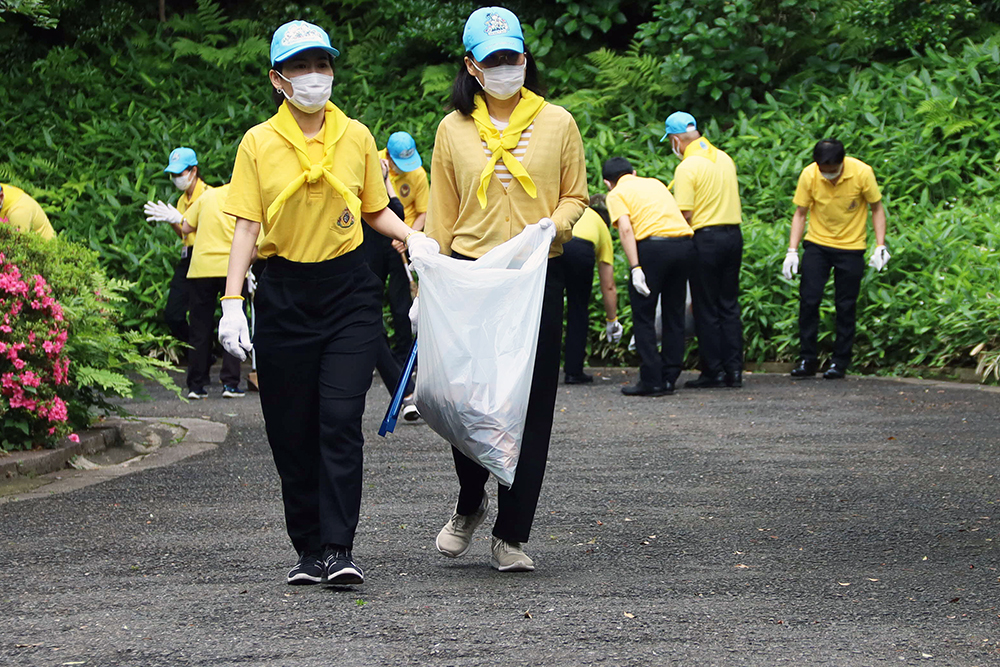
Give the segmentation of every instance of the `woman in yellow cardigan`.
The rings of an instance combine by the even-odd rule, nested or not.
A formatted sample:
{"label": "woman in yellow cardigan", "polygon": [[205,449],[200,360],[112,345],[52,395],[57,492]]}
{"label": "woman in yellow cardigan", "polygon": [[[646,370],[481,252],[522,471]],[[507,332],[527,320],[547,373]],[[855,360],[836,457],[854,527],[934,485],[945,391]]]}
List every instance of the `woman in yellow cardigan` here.
{"label": "woman in yellow cardigan", "polygon": [[[585,159],[581,137],[575,121],[567,111],[542,99],[536,64],[526,51],[518,18],[505,8],[487,7],[473,12],[466,23],[463,41],[467,53],[452,90],[453,111],[439,124],[433,153],[430,202],[424,231],[440,244],[441,252],[463,259],[475,259],[521,232],[527,224],[555,225],[556,235],[550,251],[534,370],[519,461],[512,486],[498,488],[498,511],[491,544],[491,566],[501,571],[529,571],[536,568],[521,546],[528,540],[546,464],[559,371],[564,280],[562,244],[572,238],[572,227],[588,203]],[[437,536],[436,547],[447,557],[460,557],[470,550],[473,531],[486,519],[489,499],[484,487],[490,475],[484,467],[452,449],[461,491],[453,515]]]}

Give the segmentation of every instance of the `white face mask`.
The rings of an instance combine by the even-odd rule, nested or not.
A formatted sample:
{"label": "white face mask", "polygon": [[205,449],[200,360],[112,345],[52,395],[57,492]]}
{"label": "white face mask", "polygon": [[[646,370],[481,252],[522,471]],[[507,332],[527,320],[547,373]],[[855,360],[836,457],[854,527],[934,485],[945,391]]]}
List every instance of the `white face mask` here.
{"label": "white face mask", "polygon": [[820,172],[822,176],[828,180],[833,181],[838,179],[842,175],[843,171],[843,165],[834,173]]}
{"label": "white face mask", "polygon": [[519,92],[525,81],[525,64],[519,65],[500,65],[484,70],[480,68],[473,62],[473,66],[483,74],[482,87],[489,95],[499,100],[509,99]]}
{"label": "white face mask", "polygon": [[683,160],[684,156],[683,152],[679,148],[680,145],[679,141],[675,143],[675,141],[671,138],[671,147],[674,154],[679,158]]}
{"label": "white face mask", "polygon": [[278,72],[278,76],[292,85],[293,92],[292,96],[284,95],[290,103],[305,113],[314,113],[324,108],[326,103],[330,98],[334,77],[320,73],[311,73],[288,79]]}
{"label": "white face mask", "polygon": [[186,175],[182,174],[171,177],[175,186],[178,190],[185,191],[189,188],[192,183],[194,178],[194,172],[190,172]]}

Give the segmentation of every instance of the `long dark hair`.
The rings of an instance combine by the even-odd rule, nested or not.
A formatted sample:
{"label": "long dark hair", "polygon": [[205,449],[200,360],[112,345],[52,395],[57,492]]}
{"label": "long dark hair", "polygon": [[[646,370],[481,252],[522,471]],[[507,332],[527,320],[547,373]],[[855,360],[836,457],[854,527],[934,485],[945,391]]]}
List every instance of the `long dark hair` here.
{"label": "long dark hair", "polygon": [[[475,108],[475,96],[484,90],[476,78],[469,73],[463,60],[453,85],[451,95],[451,106],[466,116],[471,116]],[[529,51],[525,50],[525,78],[524,87],[536,94],[543,96],[547,93],[544,86],[541,82],[536,63]],[[468,52],[467,57],[473,59],[472,54]]]}

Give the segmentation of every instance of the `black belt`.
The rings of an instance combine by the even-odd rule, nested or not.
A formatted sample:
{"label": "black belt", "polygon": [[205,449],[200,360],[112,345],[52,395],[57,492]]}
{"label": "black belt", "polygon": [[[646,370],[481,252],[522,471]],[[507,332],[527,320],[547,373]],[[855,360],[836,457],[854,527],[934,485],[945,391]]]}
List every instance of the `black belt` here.
{"label": "black belt", "polygon": [[686,235],[684,236],[665,237],[653,236],[647,237],[638,241],[638,243],[647,242],[661,242],[668,241],[673,242],[687,240],[691,239],[691,235]]}

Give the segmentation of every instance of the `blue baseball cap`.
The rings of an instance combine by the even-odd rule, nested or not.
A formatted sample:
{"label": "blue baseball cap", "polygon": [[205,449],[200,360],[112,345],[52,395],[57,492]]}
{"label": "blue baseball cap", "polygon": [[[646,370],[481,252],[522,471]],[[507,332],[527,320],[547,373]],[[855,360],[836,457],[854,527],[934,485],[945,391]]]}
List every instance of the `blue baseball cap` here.
{"label": "blue baseball cap", "polygon": [[176,175],[181,173],[190,167],[199,165],[195,151],[186,147],[178,147],[171,152],[168,159],[168,164],[164,172]]}
{"label": "blue baseball cap", "polygon": [[422,160],[416,149],[415,142],[411,135],[403,131],[399,131],[392,134],[389,138],[387,144],[387,151],[396,167],[403,172],[411,172],[422,166]]}
{"label": "blue baseball cap", "polygon": [[665,141],[670,134],[682,134],[697,129],[697,123],[695,118],[688,113],[678,111],[670,115],[665,122],[665,133],[660,141]]}
{"label": "blue baseball cap", "polygon": [[340,55],[339,51],[332,47],[328,34],[322,29],[315,25],[301,20],[297,20],[286,23],[277,29],[272,38],[270,50],[270,57],[271,65],[281,62],[296,54],[311,48],[319,48],[335,57]]}
{"label": "blue baseball cap", "polygon": [[466,51],[471,53],[476,60],[481,62],[489,55],[500,50],[510,50],[519,53],[524,53],[524,39],[519,20],[513,12],[501,7],[484,7],[473,12],[469,17],[464,28],[463,43]]}

